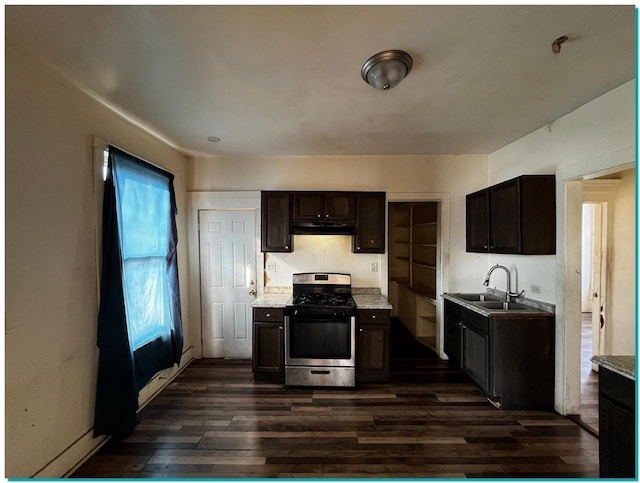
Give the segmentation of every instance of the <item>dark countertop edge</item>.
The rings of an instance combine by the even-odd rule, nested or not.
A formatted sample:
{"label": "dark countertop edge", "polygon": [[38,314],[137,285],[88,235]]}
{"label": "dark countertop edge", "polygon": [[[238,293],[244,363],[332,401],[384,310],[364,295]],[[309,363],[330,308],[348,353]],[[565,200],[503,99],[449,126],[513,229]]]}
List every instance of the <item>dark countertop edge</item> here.
{"label": "dark countertop edge", "polygon": [[591,358],[592,362],[600,366],[627,378],[635,381],[635,356],[605,355],[598,355]]}
{"label": "dark countertop edge", "polygon": [[[554,316],[554,312],[545,311],[541,309],[533,307],[529,310],[511,310],[511,311],[495,309],[495,310],[485,308],[471,302],[458,297],[454,294],[442,293],[442,298],[456,303],[468,309],[484,316],[499,317],[503,317],[507,316],[511,318],[519,317],[544,316]],[[528,305],[522,301],[518,300],[518,303],[524,305]]]}

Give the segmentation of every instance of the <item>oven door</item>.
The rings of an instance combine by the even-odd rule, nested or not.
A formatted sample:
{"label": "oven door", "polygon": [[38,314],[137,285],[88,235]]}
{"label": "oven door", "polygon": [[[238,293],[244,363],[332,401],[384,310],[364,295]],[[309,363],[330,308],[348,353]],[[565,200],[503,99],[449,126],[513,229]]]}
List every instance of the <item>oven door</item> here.
{"label": "oven door", "polygon": [[317,316],[311,317],[307,316],[303,317],[293,315],[285,317],[285,365],[298,366],[330,366],[355,367],[355,317],[345,316],[340,317],[330,316],[325,317]]}

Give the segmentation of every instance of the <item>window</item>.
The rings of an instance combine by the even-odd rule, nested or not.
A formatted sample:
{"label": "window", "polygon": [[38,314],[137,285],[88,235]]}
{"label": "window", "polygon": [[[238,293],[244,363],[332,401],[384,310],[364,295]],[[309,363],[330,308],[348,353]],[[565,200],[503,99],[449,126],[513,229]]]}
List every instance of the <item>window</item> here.
{"label": "window", "polygon": [[102,236],[102,271],[99,284],[100,304],[98,323],[98,345],[100,349],[94,435],[109,434],[122,436],[130,433],[139,421],[137,398],[139,392],[155,374],[180,362],[183,342],[177,261],[177,233],[175,219],[176,207],[172,174],[109,145],[108,164],[104,184]]}

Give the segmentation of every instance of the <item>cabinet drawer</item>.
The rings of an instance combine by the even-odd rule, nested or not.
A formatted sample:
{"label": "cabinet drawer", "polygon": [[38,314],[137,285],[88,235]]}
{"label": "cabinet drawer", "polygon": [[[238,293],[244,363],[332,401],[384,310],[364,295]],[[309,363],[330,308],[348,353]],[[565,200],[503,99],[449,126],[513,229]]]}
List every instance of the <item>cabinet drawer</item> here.
{"label": "cabinet drawer", "polygon": [[284,308],[253,308],[253,320],[263,322],[282,322],[284,319]]}
{"label": "cabinet drawer", "polygon": [[464,323],[469,326],[485,334],[488,334],[489,328],[489,318],[485,316],[479,314],[470,310],[464,309]]}
{"label": "cabinet drawer", "polygon": [[363,309],[358,311],[358,318],[359,324],[390,324],[390,310]]}

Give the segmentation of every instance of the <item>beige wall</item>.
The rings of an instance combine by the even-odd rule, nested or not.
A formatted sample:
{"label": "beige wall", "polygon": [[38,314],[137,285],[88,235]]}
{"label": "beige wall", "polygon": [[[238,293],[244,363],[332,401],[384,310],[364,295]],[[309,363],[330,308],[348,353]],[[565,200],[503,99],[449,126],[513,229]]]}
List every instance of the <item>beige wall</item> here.
{"label": "beige wall", "polygon": [[[628,167],[635,159],[635,81],[630,81],[542,128],[492,153],[489,158],[490,179],[492,184],[522,174],[548,173],[556,175],[556,205],[557,251],[555,256],[490,256],[488,261],[492,264],[500,262],[518,273],[518,288],[527,290],[529,296],[531,284],[541,285],[542,295],[533,297],[556,304],[556,410],[562,414],[575,414],[579,412],[580,391],[581,277],[580,241],[581,237],[581,179]],[[633,339],[635,334],[631,332],[626,336]]]}
{"label": "beige wall", "polygon": [[[6,322],[6,363],[5,423],[6,477],[61,476],[82,458],[98,441],[91,438],[97,367],[96,325],[98,305],[96,285],[96,202],[93,191],[92,135],[96,135],[174,172],[178,207],[180,284],[183,301],[188,290],[185,216],[185,157],[122,119],[42,67],[37,67],[8,50],[5,63],[6,83]],[[185,333],[189,334],[188,313],[184,304]]]}
{"label": "beige wall", "polygon": [[[445,254],[450,260],[450,291],[483,290],[482,282],[486,271],[486,257],[465,252],[465,195],[486,186],[488,181],[487,155],[414,155],[410,156],[275,156],[236,158],[196,158],[192,160],[190,181],[188,187],[189,191],[314,190],[367,190],[391,193],[447,193],[450,197],[450,252]],[[277,272],[267,274],[271,285],[280,285],[291,280],[291,272],[313,270],[317,267],[324,269],[347,270],[355,274],[354,286],[385,286],[384,272],[370,273],[370,262],[377,261],[381,270],[386,262],[386,256],[355,254],[350,253],[350,240],[340,239],[324,243],[310,243],[301,237],[296,236],[294,254],[269,254],[270,260],[277,262]],[[331,243],[331,249],[326,248]]]}
{"label": "beige wall", "polygon": [[608,292],[609,296],[611,313],[607,321],[607,327],[605,339],[605,353],[610,354],[635,355],[635,332],[636,328],[635,311],[636,296],[635,277],[635,193],[635,170],[626,170],[619,176],[620,184],[616,191],[612,209],[611,232],[609,252],[609,262],[610,284]]}

